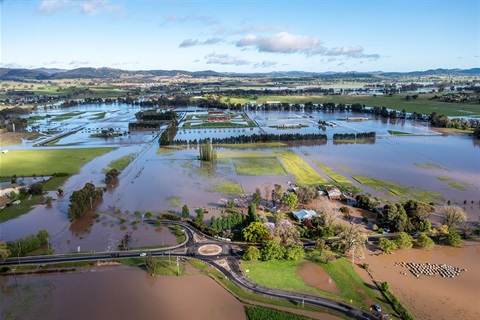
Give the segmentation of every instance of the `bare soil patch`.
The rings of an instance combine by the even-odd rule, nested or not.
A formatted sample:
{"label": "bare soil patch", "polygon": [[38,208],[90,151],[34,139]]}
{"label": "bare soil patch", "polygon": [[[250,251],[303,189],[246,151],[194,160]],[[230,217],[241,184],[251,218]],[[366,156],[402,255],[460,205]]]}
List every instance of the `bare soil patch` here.
{"label": "bare soil patch", "polygon": [[320,290],[328,292],[335,294],[340,294],[339,290],[334,282],[323,268],[315,263],[308,262],[298,266],[297,273],[307,285],[311,286]]}

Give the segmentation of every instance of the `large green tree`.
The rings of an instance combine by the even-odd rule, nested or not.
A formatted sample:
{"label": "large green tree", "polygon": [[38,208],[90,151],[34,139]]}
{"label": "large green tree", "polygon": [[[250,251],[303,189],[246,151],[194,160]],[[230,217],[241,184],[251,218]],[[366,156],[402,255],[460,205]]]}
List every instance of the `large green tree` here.
{"label": "large green tree", "polygon": [[38,238],[41,244],[47,244],[48,240],[49,242],[50,235],[48,231],[44,229],[41,229],[37,234],[37,238]]}
{"label": "large green tree", "polygon": [[401,232],[395,236],[394,241],[396,245],[399,249],[408,249],[412,247],[413,245],[413,238],[408,234],[404,232]]}
{"label": "large green tree", "polygon": [[386,224],[390,227],[391,231],[405,232],[403,231],[409,232],[411,229],[411,224],[405,210],[401,204],[389,204],[385,205],[383,210],[386,222]]}
{"label": "large green tree", "polygon": [[252,222],[245,228],[244,228],[242,233],[245,240],[245,241],[252,242],[261,242],[269,238],[270,237],[270,233],[268,229],[263,223],[259,222]]}
{"label": "large green tree", "polygon": [[182,210],[182,214],[183,218],[188,218],[190,213],[189,214],[189,209],[187,205],[185,205],[187,204],[183,205]]}
{"label": "large green tree", "polygon": [[153,276],[155,274],[156,266],[156,261],[155,256],[154,258],[150,252],[149,252],[145,258],[145,263],[146,269],[149,274]]}
{"label": "large green tree", "polygon": [[285,248],[280,245],[278,241],[274,240],[269,240],[264,242],[260,251],[261,251],[261,260],[266,261],[277,259],[279,260],[284,258],[285,252]]}

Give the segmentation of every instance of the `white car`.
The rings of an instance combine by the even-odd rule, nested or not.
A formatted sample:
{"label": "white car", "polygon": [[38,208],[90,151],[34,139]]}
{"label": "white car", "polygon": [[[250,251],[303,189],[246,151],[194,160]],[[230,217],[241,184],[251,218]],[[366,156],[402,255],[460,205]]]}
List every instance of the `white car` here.
{"label": "white car", "polygon": [[141,253],[140,256],[142,257],[144,257],[148,254],[144,253]]}

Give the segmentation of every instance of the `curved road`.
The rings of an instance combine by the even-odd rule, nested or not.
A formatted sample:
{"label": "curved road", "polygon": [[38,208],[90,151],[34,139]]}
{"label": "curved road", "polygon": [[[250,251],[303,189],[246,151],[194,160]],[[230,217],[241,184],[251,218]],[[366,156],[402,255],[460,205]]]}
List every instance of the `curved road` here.
{"label": "curved road", "polygon": [[[186,234],[187,238],[183,243],[175,246],[149,251],[153,256],[163,256],[167,254],[174,257],[185,257],[192,256],[213,266],[239,287],[245,290],[259,295],[271,297],[292,302],[306,304],[337,313],[353,319],[377,319],[377,317],[359,308],[312,294],[295,292],[269,288],[260,285],[253,282],[244,275],[242,270],[238,261],[240,257],[232,250],[231,243],[214,238],[203,234],[186,223],[173,221],[164,221],[165,225],[180,225]],[[80,261],[102,260],[116,258],[138,257],[141,250],[135,251],[122,251],[91,253],[82,253],[14,258],[9,258],[0,265],[1,266],[10,266],[34,264],[40,265],[44,264]],[[213,244],[222,248],[221,253],[214,255],[203,255],[197,250],[201,247],[208,244]],[[224,264],[220,264],[218,260],[227,260],[228,269]],[[194,238],[199,238],[203,241],[196,242]],[[180,249],[184,253],[179,253]]]}

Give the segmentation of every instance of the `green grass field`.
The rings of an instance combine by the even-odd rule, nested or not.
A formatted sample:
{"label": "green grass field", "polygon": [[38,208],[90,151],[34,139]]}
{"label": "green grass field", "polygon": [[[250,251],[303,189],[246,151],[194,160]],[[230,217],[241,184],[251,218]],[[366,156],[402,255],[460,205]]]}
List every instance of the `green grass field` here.
{"label": "green grass field", "polygon": [[300,185],[307,186],[312,185],[325,184],[329,181],[321,176],[300,157],[299,155],[292,151],[282,151],[280,152],[274,152],[279,158],[286,170],[293,175],[297,179],[296,183]]}
{"label": "green grass field", "polygon": [[242,175],[257,176],[280,175],[285,175],[286,173],[283,168],[275,157],[262,157],[260,158],[247,157],[243,158],[233,158],[232,161],[236,170],[237,174]]}
{"label": "green grass field", "polygon": [[16,174],[17,176],[50,175],[61,172],[72,174],[76,174],[84,164],[99,156],[113,150],[115,148],[83,148],[81,149],[68,149],[24,150],[13,150],[5,154],[0,154],[0,176],[5,177],[10,177]]}

